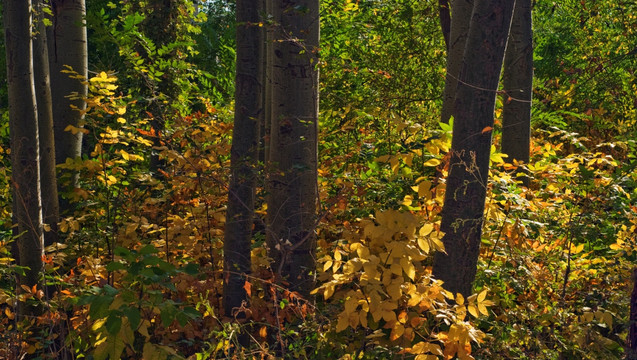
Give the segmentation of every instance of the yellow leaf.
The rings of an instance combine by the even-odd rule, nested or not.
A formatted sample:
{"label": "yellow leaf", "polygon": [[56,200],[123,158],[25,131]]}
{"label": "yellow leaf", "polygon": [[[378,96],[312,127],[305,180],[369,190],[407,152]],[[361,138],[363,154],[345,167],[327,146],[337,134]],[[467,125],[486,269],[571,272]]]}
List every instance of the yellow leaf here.
{"label": "yellow leaf", "polygon": [[390,160],[390,164],[391,168],[394,173],[397,173],[399,168],[400,162],[398,157],[392,157]]}
{"label": "yellow leaf", "polygon": [[419,354],[421,355],[417,355],[414,360],[438,360],[439,358],[437,356],[428,354],[427,355]]}
{"label": "yellow leaf", "polygon": [[8,306],[7,308],[6,306],[5,310],[5,314],[9,320],[13,320],[15,317],[15,315]]}
{"label": "yellow leaf", "polygon": [[433,158],[431,159],[430,159],[424,163],[423,162],[423,166],[432,167],[438,166],[441,162],[439,159]]}
{"label": "yellow leaf", "polygon": [[479,293],[479,294],[477,298],[477,302],[479,302],[479,303],[484,301],[486,297],[488,291],[486,289]]}
{"label": "yellow leaf", "polygon": [[331,283],[327,283],[325,286],[323,293],[324,299],[326,299],[326,300],[332,296],[334,294],[335,290],[335,285]]}
{"label": "yellow leaf", "polygon": [[585,244],[581,244],[577,246],[573,245],[571,247],[571,253],[573,254],[577,254],[583,251]]}
{"label": "yellow leaf", "polygon": [[403,334],[405,330],[404,326],[401,324],[397,322],[396,323],[394,326],[390,335],[390,339],[391,341],[395,341],[400,338]]}
{"label": "yellow leaf", "polygon": [[332,260],[329,260],[325,262],[323,266],[323,270],[324,272],[328,271],[331,266],[332,268],[333,262]]}
{"label": "yellow leaf", "polygon": [[105,323],[107,318],[102,318],[104,319],[99,319],[94,322],[91,328],[93,331],[97,331],[103,327]]}
{"label": "yellow leaf", "polygon": [[459,305],[463,305],[465,301],[465,300],[462,294],[458,293],[456,295],[455,302]]}
{"label": "yellow leaf", "polygon": [[341,255],[340,251],[336,251],[334,254],[334,259],[338,261],[342,260],[342,253]]}
{"label": "yellow leaf", "polygon": [[407,206],[411,206],[413,202],[413,197],[410,195],[406,195],[403,200],[402,203],[402,205]]}
{"label": "yellow leaf", "polygon": [[486,316],[490,315],[489,314],[488,311],[484,303],[479,303],[478,306],[479,312]]}
{"label": "yellow leaf", "polygon": [[415,280],[416,271],[414,266],[410,259],[406,257],[403,257],[400,261],[402,268],[405,273],[412,281]]}
{"label": "yellow leaf", "polygon": [[468,312],[475,317],[479,317],[479,315],[478,311],[474,305],[473,304],[469,304],[467,307]]}
{"label": "yellow leaf", "polygon": [[358,299],[354,297],[350,297],[345,301],[344,312],[348,314],[355,312],[358,307]]}
{"label": "yellow leaf", "polygon": [[604,312],[602,316],[602,321],[609,327],[607,328],[612,328],[613,321],[612,316],[610,312]]}
{"label": "yellow leaf", "polygon": [[425,224],[419,231],[419,235],[422,236],[426,236],[430,234],[433,230],[434,229],[434,225],[431,223],[427,223],[429,224]]}
{"label": "yellow leaf", "polygon": [[428,254],[430,251],[430,249],[429,242],[425,239],[421,237],[418,237],[417,241],[419,246],[424,252]]}
{"label": "yellow leaf", "polygon": [[367,312],[361,311],[359,314],[359,320],[362,327],[368,327]]}
{"label": "yellow leaf", "polygon": [[410,351],[411,354],[422,354],[426,352],[427,352],[427,345],[429,344],[421,341],[413,346]]}
{"label": "yellow leaf", "polygon": [[336,332],[340,332],[346,329],[349,325],[349,317],[346,312],[341,312],[338,317],[338,321],[336,327]]}
{"label": "yellow leaf", "polygon": [[393,282],[386,288],[387,292],[393,300],[397,301],[402,297],[402,293],[401,288],[402,285],[400,281],[396,281],[398,282]]}

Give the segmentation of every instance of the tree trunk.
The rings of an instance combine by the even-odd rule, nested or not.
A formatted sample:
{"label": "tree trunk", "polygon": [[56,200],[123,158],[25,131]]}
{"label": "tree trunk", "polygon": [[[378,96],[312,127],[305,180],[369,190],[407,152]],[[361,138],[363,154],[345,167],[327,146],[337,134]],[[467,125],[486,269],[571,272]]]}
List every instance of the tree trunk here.
{"label": "tree trunk", "polygon": [[271,75],[271,119],[268,218],[268,243],[274,263],[274,270],[290,283],[290,288],[307,297],[314,286],[317,207],[317,151],[318,113],[318,71],[317,67],[319,38],[319,0],[291,0],[287,1],[272,1],[273,17],[276,27],[273,33]]}
{"label": "tree trunk", "polygon": [[489,163],[495,99],[510,25],[514,2],[509,0],[476,0],[465,50],[463,64],[458,83],[454,108],[455,115],[449,172],[447,179],[445,198],[442,214],[441,228],[445,233],[443,240],[447,252],[435,254],[433,275],[445,282],[445,287],[454,293],[458,292],[466,296],[470,295],[478,261],[489,168]]}
{"label": "tree trunk", "polygon": [[56,169],[51,91],[47,43],[46,42],[46,30],[44,22],[43,0],[34,0],[34,6],[37,17],[35,23],[37,31],[33,41],[33,52],[34,82],[37,102],[40,160],[41,195],[43,219],[44,223],[48,225],[50,229],[44,233],[45,247],[57,242],[57,224],[59,220],[59,210]]}
{"label": "tree trunk", "polygon": [[528,164],[529,159],[530,139],[530,128],[533,72],[533,56],[532,33],[531,0],[516,0],[510,33],[504,59],[503,74],[503,85],[505,92],[503,103],[502,141],[501,148],[502,152],[509,155],[507,161],[512,163],[514,159]]}
{"label": "tree trunk", "polygon": [[273,34],[274,26],[270,23],[272,12],[272,3],[267,0],[260,0],[264,11],[264,18],[261,20],[265,22],[262,30],[263,42],[262,41],[263,51],[262,59],[263,73],[263,107],[261,133],[260,131],[261,141],[259,159],[263,164],[267,164],[269,160],[270,126],[271,126],[271,102],[272,87],[271,85],[272,67],[268,65],[272,63],[272,48]]}
{"label": "tree trunk", "polygon": [[444,91],[443,96],[443,105],[441,113],[441,122],[448,123],[453,114],[453,110],[458,78],[462,65],[463,58],[472,12],[474,0],[451,0],[451,22],[447,58],[447,67]]}
{"label": "tree trunk", "polygon": [[[260,20],[260,3],[253,0],[238,0],[236,4],[237,29],[236,34],[236,64],[235,115],[231,154],[232,175],[229,187],[227,216],[224,244],[224,284],[225,314],[231,316],[243,305],[248,306],[249,298],[244,287],[246,279],[245,274],[251,273],[251,243],[254,214],[256,182],[258,158],[260,118],[262,114],[262,85],[261,28],[258,24]],[[236,316],[245,316],[245,313],[240,313]]]}
{"label": "tree trunk", "polygon": [[[4,2],[4,18],[9,106],[9,121],[10,129],[14,219],[17,227],[16,247],[18,254],[14,254],[19,266],[26,267],[25,273],[18,277],[17,292],[23,292],[21,284],[31,288],[35,286],[41,290],[43,286],[43,264],[42,260],[43,250],[42,219],[39,180],[39,155],[37,113],[33,73],[31,28],[32,20],[31,0],[9,0]],[[33,315],[39,312],[39,307],[20,303],[20,315]]]}
{"label": "tree trunk", "polygon": [[637,266],[633,270],[633,290],[631,296],[630,305],[629,328],[629,334],[627,339],[626,354],[626,360],[637,360]]}
{"label": "tree trunk", "polygon": [[[87,32],[84,24],[85,10],[85,0],[50,0],[53,14],[53,25],[47,29],[48,50],[51,81],[52,95],[52,105],[54,124],[54,133],[56,148],[55,155],[57,164],[65,163],[67,158],[75,159],[81,157],[82,132],[76,131],[66,131],[67,127],[81,128],[83,124],[83,117],[82,112],[86,106],[83,99],[68,99],[68,95],[75,93],[81,97],[87,97],[87,86],[77,79],[69,77],[69,74],[62,71],[68,70],[67,66],[84,78],[88,78],[87,67]],[[61,173],[58,183],[60,192],[67,192],[77,186],[78,177],[77,173],[72,174],[71,183],[60,181],[69,174]],[[68,210],[68,206],[65,202],[61,202],[61,212]]]}
{"label": "tree trunk", "polygon": [[449,5],[449,0],[439,0],[439,15],[441,26],[441,28],[447,51],[449,51],[449,42],[451,25],[451,21]]}

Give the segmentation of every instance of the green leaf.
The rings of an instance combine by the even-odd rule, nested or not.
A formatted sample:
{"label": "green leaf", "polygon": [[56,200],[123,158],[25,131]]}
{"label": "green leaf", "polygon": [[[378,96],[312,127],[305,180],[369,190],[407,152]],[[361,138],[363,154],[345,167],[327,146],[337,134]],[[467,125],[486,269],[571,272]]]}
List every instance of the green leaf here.
{"label": "green leaf", "polygon": [[118,312],[114,311],[110,313],[105,324],[105,326],[109,334],[113,335],[117,335],[119,333],[121,326],[122,321],[121,318],[121,314]]}
{"label": "green leaf", "polygon": [[120,262],[115,261],[110,263],[106,266],[106,270],[110,272],[121,270],[125,269],[125,265]]}
{"label": "green leaf", "polygon": [[155,246],[148,244],[150,245],[147,245],[141,249],[139,250],[139,254],[143,255],[147,255],[157,253],[158,251],[155,247]]}
{"label": "green leaf", "polygon": [[198,264],[192,263],[188,263],[183,269],[184,272],[189,275],[195,275],[199,273],[199,268]]}
{"label": "green leaf", "polygon": [[136,308],[132,307],[128,307],[122,310],[122,311],[126,316],[127,317],[130,324],[130,326],[133,331],[137,329],[139,325],[141,320],[141,316],[139,310]]}
{"label": "green leaf", "polygon": [[172,304],[168,303],[162,308],[160,313],[160,317],[164,326],[168,326],[172,323],[175,318],[175,317],[177,310]]}
{"label": "green leaf", "polygon": [[100,318],[108,308],[112,302],[113,298],[109,296],[96,296],[93,300],[90,306],[89,312],[89,316],[94,319],[96,318]]}

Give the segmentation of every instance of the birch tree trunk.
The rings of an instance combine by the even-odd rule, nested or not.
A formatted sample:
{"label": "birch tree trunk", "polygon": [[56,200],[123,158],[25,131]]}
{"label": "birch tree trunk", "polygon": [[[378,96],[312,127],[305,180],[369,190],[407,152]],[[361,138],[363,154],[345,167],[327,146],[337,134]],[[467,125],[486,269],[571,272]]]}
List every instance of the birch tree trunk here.
{"label": "birch tree trunk", "polygon": [[531,106],[533,86],[533,57],[531,0],[516,0],[509,38],[504,59],[503,72],[503,85],[505,93],[503,103],[502,140],[501,151],[509,156],[506,162],[521,161],[527,164],[529,160],[530,138]]}
{"label": "birch tree trunk", "polygon": [[[262,107],[262,51],[259,21],[261,9],[258,2],[253,0],[237,0],[236,7],[237,30],[236,35],[237,48],[236,52],[235,113],[231,153],[232,175],[229,186],[227,218],[224,243],[224,284],[225,314],[232,317],[242,305],[249,306],[249,297],[244,287],[246,279],[245,274],[251,274],[251,243],[254,214],[256,182],[259,150]],[[246,314],[240,313],[236,316],[243,316]]]}
{"label": "birch tree trunk", "polygon": [[505,49],[512,17],[514,2],[509,0],[476,0],[464,54],[463,66],[458,81],[454,106],[454,120],[450,162],[444,204],[442,212],[441,229],[445,234],[443,240],[447,253],[436,253],[434,260],[433,275],[445,282],[446,289],[467,296],[471,294],[472,284],[475,277],[480,245],[489,169],[489,163],[495,101]]}
{"label": "birch tree trunk", "polygon": [[633,282],[633,288],[630,300],[629,330],[629,333],[627,338],[626,355],[626,360],[637,360],[637,267],[633,267],[633,274],[632,278]]}
{"label": "birch tree trunk", "polygon": [[319,0],[302,0],[276,1],[272,0],[273,20],[277,26],[273,32],[271,75],[271,122],[269,170],[269,195],[267,221],[268,227],[268,244],[274,263],[274,270],[288,282],[291,289],[307,297],[314,286],[317,207],[318,196],[317,183],[318,84]]}
{"label": "birch tree trunk", "polygon": [[[31,30],[32,22],[32,0],[4,0],[4,21],[6,52],[9,107],[9,121],[10,131],[14,220],[17,227],[16,248],[18,254],[13,254],[19,265],[26,268],[23,274],[19,275],[17,291],[24,292],[21,285],[43,289],[43,272],[44,268],[42,260],[43,250],[42,219],[40,196],[40,183],[38,131],[36,101],[34,84]],[[19,315],[35,315],[40,311],[39,307],[19,303]]]}
{"label": "birch tree trunk", "polygon": [[[65,163],[67,158],[73,159],[81,157],[82,131],[66,131],[67,127],[81,128],[83,124],[83,117],[82,112],[86,106],[84,101],[81,97],[87,97],[87,86],[77,79],[69,77],[69,73],[64,73],[68,66],[74,71],[86,79],[88,75],[87,68],[87,34],[84,20],[86,12],[84,0],[50,0],[53,14],[53,25],[47,29],[48,50],[52,93],[52,106],[54,125],[54,135],[56,147],[55,155],[57,164]],[[78,174],[72,174],[71,181],[68,185],[58,180],[59,189],[62,192],[71,190],[77,186]],[[80,98],[71,99],[67,97],[75,92]],[[66,203],[62,202],[61,212],[68,210]],[[62,180],[63,176],[57,179]]]}
{"label": "birch tree trunk", "polygon": [[468,35],[474,0],[451,0],[450,4],[451,8],[451,21],[449,39],[447,47],[447,67],[444,91],[443,94],[443,105],[441,115],[441,122],[448,123],[453,113],[454,102],[455,98],[458,79],[462,64],[466,41]]}
{"label": "birch tree trunk", "polygon": [[46,32],[44,21],[43,0],[34,0],[35,13],[37,17],[35,21],[36,35],[33,39],[33,55],[34,81],[37,104],[38,125],[39,135],[41,194],[43,221],[50,229],[44,232],[45,247],[57,242],[57,224],[59,220],[59,208],[57,184],[52,105],[52,101]]}

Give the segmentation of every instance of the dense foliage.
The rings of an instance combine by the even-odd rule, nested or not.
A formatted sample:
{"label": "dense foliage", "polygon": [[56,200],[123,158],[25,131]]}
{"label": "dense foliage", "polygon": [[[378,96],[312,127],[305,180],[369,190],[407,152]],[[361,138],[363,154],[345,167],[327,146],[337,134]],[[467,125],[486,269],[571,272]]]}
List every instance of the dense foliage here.
{"label": "dense foliage", "polygon": [[[201,359],[218,358],[368,359],[404,357],[410,359],[622,359],[627,332],[632,269],[637,259],[637,97],[637,6],[631,1],[536,1],[534,9],[535,53],[534,132],[528,174],[532,182],[525,188],[514,175],[515,166],[498,152],[500,104],[497,108],[482,246],[475,294],[467,298],[449,292],[431,274],[431,253],[443,250],[439,228],[452,126],[438,123],[445,67],[445,46],[439,27],[437,0],[376,1],[322,0],[320,81],[321,119],[319,182],[322,208],[318,245],[318,284],[314,299],[303,299],[273,278],[261,233],[253,238],[253,272],[244,286],[252,301],[244,319],[233,319],[222,312],[222,253],[232,128],[234,65],[234,2],[214,0],[195,9],[189,1],[172,1],[172,28],[155,28],[153,7],[134,1],[89,1],[90,71],[86,125],[83,158],[61,166],[79,171],[81,186],[65,196],[77,206],[58,224],[64,242],[46,248],[46,277],[51,289],[29,289],[17,295],[14,276],[22,270],[12,260],[10,166],[4,89],[0,91],[0,311],[0,358],[13,359],[24,353],[42,353],[44,358],[57,358],[61,337],[76,359]],[[47,306],[42,317],[15,321],[17,296]],[[150,172],[151,156],[158,156],[163,165]],[[160,134],[152,124],[159,118],[165,126]],[[159,30],[171,35],[157,38]]]}

